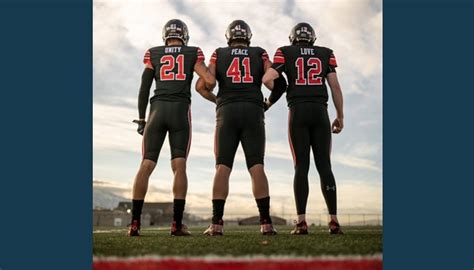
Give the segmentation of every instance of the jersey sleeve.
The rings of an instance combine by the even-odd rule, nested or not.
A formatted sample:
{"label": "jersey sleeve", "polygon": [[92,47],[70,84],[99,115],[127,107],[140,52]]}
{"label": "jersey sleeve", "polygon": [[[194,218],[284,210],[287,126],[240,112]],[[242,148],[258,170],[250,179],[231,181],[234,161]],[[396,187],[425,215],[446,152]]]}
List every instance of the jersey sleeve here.
{"label": "jersey sleeve", "polygon": [[280,73],[281,73],[285,71],[285,57],[281,49],[282,48],[278,48],[276,52],[275,51],[274,60],[272,65],[272,69],[273,68]]}
{"label": "jersey sleeve", "polygon": [[335,57],[333,53],[331,51],[331,54],[329,59],[328,72],[326,73],[336,72],[337,62]]}
{"label": "jersey sleeve", "polygon": [[263,62],[266,63],[268,60],[269,62],[269,57],[267,52],[265,51],[267,50],[263,50],[262,53],[261,57],[262,57]]}
{"label": "jersey sleeve", "polygon": [[205,57],[201,49],[198,46],[197,51],[197,55],[196,62],[203,62],[205,61]]}
{"label": "jersey sleeve", "polygon": [[151,54],[149,50],[148,49],[145,53],[143,60],[143,63],[147,65],[150,64],[150,65],[152,64],[151,61]]}
{"label": "jersey sleeve", "polygon": [[209,64],[214,64],[214,65],[216,64],[217,56],[217,50],[215,50],[212,55],[210,59],[210,60]]}

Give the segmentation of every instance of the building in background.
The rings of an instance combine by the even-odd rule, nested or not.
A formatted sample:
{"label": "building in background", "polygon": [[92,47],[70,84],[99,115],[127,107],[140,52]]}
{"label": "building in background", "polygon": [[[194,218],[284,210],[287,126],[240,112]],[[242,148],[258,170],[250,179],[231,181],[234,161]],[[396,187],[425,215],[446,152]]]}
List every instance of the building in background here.
{"label": "building in background", "polygon": [[[128,226],[130,221],[132,203],[129,201],[123,201],[118,203],[117,207],[111,210],[109,209],[93,209],[93,226],[113,226],[117,227]],[[171,224],[173,216],[173,202],[151,202],[149,203],[144,203],[142,211],[142,215],[141,226],[167,226]],[[183,217],[183,220],[186,220],[187,216],[186,212]]]}

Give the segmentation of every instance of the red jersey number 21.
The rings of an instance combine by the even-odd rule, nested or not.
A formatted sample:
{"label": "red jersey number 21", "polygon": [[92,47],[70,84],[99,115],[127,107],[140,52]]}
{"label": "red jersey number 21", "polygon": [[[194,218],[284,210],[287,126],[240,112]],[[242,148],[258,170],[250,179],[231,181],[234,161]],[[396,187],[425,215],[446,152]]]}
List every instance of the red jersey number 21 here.
{"label": "red jersey number 21", "polygon": [[242,59],[242,64],[244,68],[244,76],[242,76],[240,68],[240,58],[236,57],[234,57],[226,73],[226,77],[232,78],[232,83],[252,83],[253,81],[253,76],[251,76],[250,65],[250,58],[246,57]]}
{"label": "red jersey number 21", "polygon": [[[167,55],[163,56],[160,60],[160,63],[163,64],[160,69],[160,77],[161,81],[178,80],[184,80],[186,79],[186,75],[184,72],[184,56],[185,55],[181,54],[176,56],[176,58],[172,55]],[[174,68],[176,63],[178,67],[178,73],[173,72]]]}

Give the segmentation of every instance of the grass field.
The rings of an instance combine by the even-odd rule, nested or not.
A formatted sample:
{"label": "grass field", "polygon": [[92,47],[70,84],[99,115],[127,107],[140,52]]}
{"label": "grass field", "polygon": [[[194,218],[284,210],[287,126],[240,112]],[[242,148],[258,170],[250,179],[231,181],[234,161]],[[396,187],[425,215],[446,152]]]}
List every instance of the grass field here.
{"label": "grass field", "polygon": [[369,255],[382,253],[382,227],[376,226],[352,227],[343,227],[345,235],[329,235],[326,227],[310,227],[310,234],[305,236],[298,236],[290,235],[291,226],[277,226],[278,236],[265,236],[259,235],[259,226],[225,226],[225,236],[219,237],[207,237],[202,235],[205,227],[194,227],[190,229],[192,236],[186,237],[173,237],[169,235],[169,228],[143,228],[140,237],[127,237],[125,228],[121,229],[111,228],[95,228],[93,234],[93,255],[98,257],[107,256],[135,256],[150,255],[173,256],[229,255],[233,256],[254,255],[278,255],[301,256],[336,255]]}

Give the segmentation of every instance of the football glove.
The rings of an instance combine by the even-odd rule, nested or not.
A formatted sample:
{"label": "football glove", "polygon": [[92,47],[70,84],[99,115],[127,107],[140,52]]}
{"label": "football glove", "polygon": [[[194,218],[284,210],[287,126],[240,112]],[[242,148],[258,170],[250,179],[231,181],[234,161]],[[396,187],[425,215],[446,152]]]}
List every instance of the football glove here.
{"label": "football glove", "polygon": [[133,120],[133,124],[134,123],[138,124],[137,131],[140,135],[143,135],[146,123],[146,121],[144,120]]}
{"label": "football glove", "polygon": [[268,99],[266,98],[265,97],[263,105],[264,111],[265,113],[269,108],[270,107],[269,104]]}

